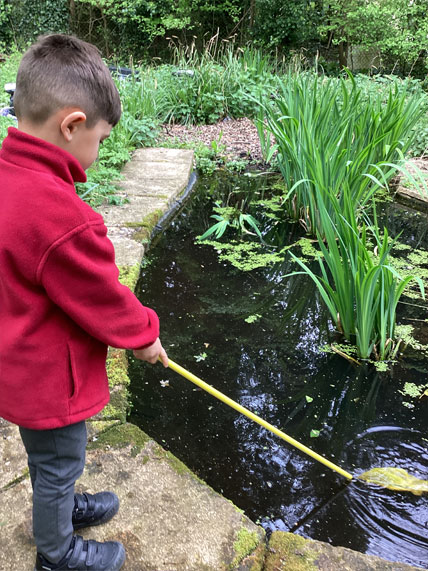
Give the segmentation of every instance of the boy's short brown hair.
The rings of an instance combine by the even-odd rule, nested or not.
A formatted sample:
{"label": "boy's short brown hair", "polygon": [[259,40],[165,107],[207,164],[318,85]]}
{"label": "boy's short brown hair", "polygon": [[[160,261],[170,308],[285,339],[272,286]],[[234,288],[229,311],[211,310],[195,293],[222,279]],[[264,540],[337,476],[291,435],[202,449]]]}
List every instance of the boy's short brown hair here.
{"label": "boy's short brown hair", "polygon": [[41,124],[57,111],[66,107],[79,107],[87,116],[86,126],[92,128],[101,118],[113,126],[118,123],[121,113],[120,97],[113,80],[96,47],[75,37],[61,34],[53,34],[41,37],[24,55],[19,66],[16,82],[16,91],[14,97],[14,105],[17,117],[27,119],[37,124]]}

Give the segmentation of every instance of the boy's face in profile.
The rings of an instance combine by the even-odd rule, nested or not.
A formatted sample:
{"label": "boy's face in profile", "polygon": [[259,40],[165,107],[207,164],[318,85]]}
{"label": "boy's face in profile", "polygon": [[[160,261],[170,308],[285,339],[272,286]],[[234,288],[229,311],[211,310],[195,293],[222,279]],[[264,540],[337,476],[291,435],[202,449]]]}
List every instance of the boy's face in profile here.
{"label": "boy's face in profile", "polygon": [[75,131],[74,131],[72,139],[69,143],[67,150],[77,159],[84,170],[88,169],[98,157],[100,143],[108,137],[113,127],[103,119],[100,119],[93,127],[87,128],[85,122],[80,123]]}

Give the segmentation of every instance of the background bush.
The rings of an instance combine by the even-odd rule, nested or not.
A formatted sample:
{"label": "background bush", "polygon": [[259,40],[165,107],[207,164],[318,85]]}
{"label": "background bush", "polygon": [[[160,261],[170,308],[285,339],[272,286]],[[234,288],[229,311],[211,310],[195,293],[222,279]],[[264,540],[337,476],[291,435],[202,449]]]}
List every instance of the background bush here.
{"label": "background bush", "polygon": [[[303,49],[309,60],[318,52],[325,58],[327,69],[333,60],[342,65],[352,65],[349,54],[370,50],[374,57],[373,61],[377,71],[410,74],[423,78],[427,72],[428,0],[381,0],[364,2],[354,0],[261,0],[129,0],[0,0],[0,42],[7,50],[13,43],[21,49],[41,33],[60,31],[71,32],[99,46],[106,58],[116,57],[124,63],[131,56],[136,60],[152,58],[168,58],[168,38],[175,37],[187,46],[194,42],[200,50],[209,38],[233,39],[242,47],[250,44],[289,56],[293,51]],[[367,63],[367,70],[371,71],[372,63]]]}

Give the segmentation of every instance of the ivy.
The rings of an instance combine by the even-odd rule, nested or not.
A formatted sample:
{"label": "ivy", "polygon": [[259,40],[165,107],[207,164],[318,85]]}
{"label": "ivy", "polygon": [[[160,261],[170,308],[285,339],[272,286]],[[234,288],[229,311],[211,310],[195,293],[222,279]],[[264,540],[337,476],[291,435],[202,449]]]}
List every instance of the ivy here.
{"label": "ivy", "polygon": [[62,32],[69,32],[69,19],[70,17],[68,0],[0,0],[0,38],[5,38],[4,41],[9,42],[13,41],[18,48],[25,48],[28,44],[32,42],[40,35],[47,33]]}

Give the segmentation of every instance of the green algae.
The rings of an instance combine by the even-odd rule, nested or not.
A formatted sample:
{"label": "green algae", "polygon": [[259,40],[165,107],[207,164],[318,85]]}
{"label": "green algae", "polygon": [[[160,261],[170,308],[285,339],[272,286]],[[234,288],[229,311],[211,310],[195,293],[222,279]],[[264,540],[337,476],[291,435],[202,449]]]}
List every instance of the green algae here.
{"label": "green algae", "polygon": [[[235,552],[235,556],[232,562],[229,566],[229,569],[234,569],[248,556],[253,554],[259,545],[260,541],[259,534],[255,531],[250,532],[246,527],[242,527],[237,534],[237,538],[233,545]],[[251,567],[254,569],[254,566]]]}
{"label": "green algae", "polygon": [[381,467],[375,468],[358,475],[358,479],[395,491],[404,492],[409,492],[420,497],[423,493],[428,493],[428,480],[423,480],[411,475],[405,470],[401,468],[389,467]]}
{"label": "green algae", "polygon": [[290,533],[282,532],[274,532],[271,537],[269,543],[268,552],[264,567],[264,571],[276,571],[282,569],[289,569],[295,571],[314,571],[318,569],[316,562],[319,557],[319,553],[310,547],[310,543],[302,537]]}
{"label": "green algae", "polygon": [[96,440],[88,444],[88,449],[113,448],[121,449],[131,445],[131,455],[136,455],[135,450],[141,451],[146,445],[150,441],[150,437],[135,425],[128,423],[117,425],[100,434]]}
{"label": "green algae", "polygon": [[303,237],[296,242],[293,246],[297,246],[301,248],[302,257],[299,258],[303,261],[307,261],[309,259],[316,259],[322,255],[322,253],[314,247],[314,243],[317,243],[317,240],[315,240]]}
{"label": "green algae", "polygon": [[134,291],[137,282],[139,277],[140,271],[140,264],[136,264],[132,266],[118,266],[119,270],[119,281],[133,291]]}
{"label": "green algae", "polygon": [[[412,249],[408,246],[397,242],[394,246],[394,252],[405,252],[404,256],[397,256],[395,255],[390,257],[389,263],[399,274],[408,275],[412,275],[421,279],[426,289],[428,286],[428,272],[426,251],[415,248]],[[404,294],[408,297],[414,299],[420,299],[423,298],[419,289],[415,289],[409,284],[404,291]],[[412,251],[409,253],[409,248]]]}
{"label": "green algae", "polygon": [[416,340],[413,336],[414,327],[410,324],[405,324],[407,325],[401,324],[403,325],[397,325],[395,331],[397,339],[401,339],[406,346],[409,346],[418,351],[424,352],[428,352],[428,345],[422,344]]}
{"label": "green algae", "polygon": [[390,366],[391,363],[386,361],[374,361],[373,363],[375,367],[378,372],[386,372],[389,370]]}
{"label": "green algae", "polygon": [[226,261],[239,270],[246,272],[283,262],[285,252],[293,246],[288,246],[276,252],[266,252],[266,248],[259,243],[255,242],[239,241],[233,241],[226,243],[222,243],[217,241],[205,240],[202,244],[211,246],[216,250],[220,261]]}
{"label": "green algae", "polygon": [[403,389],[399,391],[403,396],[407,396],[412,398],[417,399],[421,398],[426,392],[428,388],[428,383],[421,385],[416,385],[415,383],[405,382]]}

